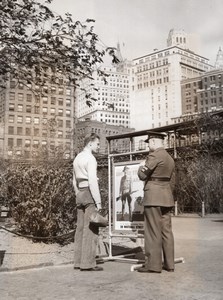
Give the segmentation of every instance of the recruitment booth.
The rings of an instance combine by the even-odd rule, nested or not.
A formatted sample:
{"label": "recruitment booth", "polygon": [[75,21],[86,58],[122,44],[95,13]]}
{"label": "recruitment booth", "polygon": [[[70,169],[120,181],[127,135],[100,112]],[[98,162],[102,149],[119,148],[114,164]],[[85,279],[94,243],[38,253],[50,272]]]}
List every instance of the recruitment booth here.
{"label": "recruitment booth", "polygon": [[[118,135],[110,136],[106,137],[108,144],[108,201],[109,209],[108,213],[109,223],[109,232],[108,257],[104,260],[117,260],[130,262],[139,264],[132,266],[131,270],[137,269],[144,260],[144,258],[133,258],[133,254],[113,255],[112,250],[113,242],[115,238],[139,240],[139,244],[143,242],[144,233],[143,228],[144,219],[143,216],[143,207],[142,203],[143,197],[143,182],[139,180],[137,173],[140,163],[144,162],[149,152],[148,145],[144,142],[147,137],[148,130],[144,130]],[[167,148],[170,144],[170,137],[173,132],[167,132]],[[173,143],[173,156],[176,156],[176,150]],[[183,258],[179,258],[174,260],[177,262],[183,262]]]}

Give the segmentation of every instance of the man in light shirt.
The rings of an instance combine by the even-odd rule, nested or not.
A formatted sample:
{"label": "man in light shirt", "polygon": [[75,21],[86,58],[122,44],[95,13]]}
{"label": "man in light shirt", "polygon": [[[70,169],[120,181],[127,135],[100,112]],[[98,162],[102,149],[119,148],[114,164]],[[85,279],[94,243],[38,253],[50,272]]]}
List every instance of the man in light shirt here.
{"label": "man in light shirt", "polygon": [[76,196],[77,212],[77,223],[74,246],[74,269],[79,269],[82,271],[100,271],[104,269],[96,265],[96,251],[98,240],[98,227],[96,227],[89,222],[90,217],[96,209],[101,210],[101,199],[98,182],[97,173],[97,161],[92,152],[98,152],[100,145],[100,137],[93,132],[85,137],[84,146],[83,151],[78,154],[74,160],[73,165],[73,184]]}

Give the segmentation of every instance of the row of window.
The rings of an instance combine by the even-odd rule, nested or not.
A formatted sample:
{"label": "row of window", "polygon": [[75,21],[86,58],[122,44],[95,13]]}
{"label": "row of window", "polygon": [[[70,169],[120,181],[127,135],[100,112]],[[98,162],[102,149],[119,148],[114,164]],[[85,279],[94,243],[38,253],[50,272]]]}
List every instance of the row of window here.
{"label": "row of window", "polygon": [[[165,59],[157,61],[155,62],[157,63],[153,63],[142,65],[144,66],[139,66],[137,67],[137,71],[138,73],[149,70],[149,69],[153,69],[161,66],[169,64],[168,63],[168,59],[165,58]],[[157,58],[153,58],[151,59],[155,59]]]}
{"label": "row of window", "polygon": [[[39,136],[41,132],[40,133],[40,128],[33,127],[33,132],[31,127],[25,127],[27,128],[20,127],[8,126],[8,134],[26,135],[30,135],[33,134],[35,136]],[[63,128],[63,120],[59,120],[56,125],[55,128],[58,127]],[[71,121],[67,120],[65,126],[66,124],[66,128],[71,128]],[[42,132],[45,132],[45,130],[43,127]]]}
{"label": "row of window", "polygon": [[[26,124],[30,124],[32,123],[37,125],[40,124],[40,120],[41,122],[41,119],[43,124],[47,122],[47,119],[45,118],[35,117],[27,116],[23,116],[19,115],[18,114],[17,119],[15,115],[9,115],[8,120],[9,123],[13,123],[18,122],[16,123],[21,123],[25,122]],[[66,111],[66,117],[70,117],[71,115],[70,111]],[[63,112],[58,111],[58,116],[63,116]],[[51,113],[51,115],[54,115],[56,113]],[[43,112],[43,114],[46,114],[46,112]]]}
{"label": "row of window", "polygon": [[150,86],[153,86],[165,83],[168,83],[169,81],[169,77],[164,77],[163,80],[161,78],[156,80],[157,81],[153,80],[149,82],[144,82],[143,84],[141,83],[137,85],[138,90],[139,89],[146,88]]}
{"label": "row of window", "polygon": [[[47,141],[46,140],[42,140],[34,139],[32,140],[28,138],[24,139],[18,138],[10,138],[12,137],[8,138],[8,148],[19,147],[24,147],[22,146],[29,147],[37,147],[42,144],[42,145],[46,145],[47,143]],[[63,133],[58,131],[58,136],[56,137],[61,139],[64,138],[63,135]],[[70,139],[70,135],[68,132],[66,135],[66,139]],[[54,141],[53,143],[55,143]]]}
{"label": "row of window", "polygon": [[9,96],[9,100],[13,103],[16,99],[23,102],[26,100],[26,102],[32,102],[33,99],[35,103],[36,104],[40,103],[40,99],[42,99],[42,103],[45,104],[52,105],[56,105],[63,106],[65,103],[67,107],[70,107],[71,105],[71,100],[70,98],[66,98],[66,101],[64,98],[50,97],[45,96],[39,97],[41,96],[35,96],[31,94],[27,94],[19,93],[17,95],[13,92],[10,92]]}
{"label": "row of window", "polygon": [[103,119],[101,117],[100,122],[110,123],[123,124],[124,124],[128,125],[129,123],[129,121],[122,120],[124,121],[120,120],[108,119],[107,118]]}
{"label": "row of window", "polygon": [[55,87],[57,86],[48,86],[46,85],[42,87],[38,86],[40,85],[36,85],[33,88],[31,84],[27,84],[25,85],[22,83],[17,83],[17,82],[13,80],[14,81],[10,81],[10,88],[14,89],[17,88],[20,90],[26,89],[30,90],[34,89],[36,91],[40,91],[40,89],[43,93],[50,94],[56,94],[56,93],[60,95],[71,95],[71,88],[66,88],[63,86]]}

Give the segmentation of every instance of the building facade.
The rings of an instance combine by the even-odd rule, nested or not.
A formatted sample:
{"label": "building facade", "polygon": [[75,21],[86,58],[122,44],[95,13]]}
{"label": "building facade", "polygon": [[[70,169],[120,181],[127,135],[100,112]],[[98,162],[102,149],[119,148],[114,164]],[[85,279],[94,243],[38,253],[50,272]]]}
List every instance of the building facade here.
{"label": "building facade", "polygon": [[[119,126],[107,124],[107,123],[89,119],[88,119],[84,121],[78,121],[76,124],[76,129],[74,138],[75,144],[75,148],[77,153],[81,151],[83,149],[84,145],[84,141],[86,134],[93,133],[91,132],[98,134],[100,137],[100,148],[99,153],[102,154],[107,154],[108,152],[108,144],[106,138],[106,136],[123,134],[126,133],[132,132],[135,130],[131,128],[127,128],[123,126]],[[110,146],[111,147],[110,152],[128,152],[129,150],[130,145],[129,141],[123,140],[113,140]]]}
{"label": "building facade", "polygon": [[[183,38],[182,33],[179,33],[179,40],[180,46],[173,44],[177,43],[177,35],[169,34],[168,43],[171,46],[162,50],[157,50],[147,55],[134,59],[131,75],[131,90],[130,94],[131,104],[131,127],[133,127],[137,130],[142,130],[148,128],[154,128],[168,125],[173,123],[172,119],[182,115],[181,90],[181,80],[188,78],[194,78],[208,71],[212,68],[209,64],[209,60],[187,49],[189,44],[186,39],[186,33]],[[182,47],[183,41],[186,44]]]}
{"label": "building facade", "polygon": [[217,69],[205,73],[198,77],[185,80],[183,80],[181,84],[182,90],[182,115],[190,115],[196,113],[200,114],[201,113],[205,113],[218,111],[223,109],[223,69]]}
{"label": "building facade", "polygon": [[[79,121],[83,121],[87,118],[88,119],[95,120],[100,122],[104,122],[109,125],[118,126],[122,126],[128,128],[130,127],[130,112],[129,83],[129,75],[126,73],[117,71],[115,68],[104,68],[103,71],[108,75],[106,78],[107,83],[106,84],[102,77],[99,77],[96,73],[93,75],[94,79],[94,86],[91,79],[81,81],[81,88],[76,90],[76,116]],[[86,105],[86,91],[91,94],[95,101],[91,101],[91,106]]]}
{"label": "building facade", "polygon": [[59,80],[59,84],[47,83],[42,87],[33,84],[25,85],[14,80],[5,83],[5,88],[1,88],[0,93],[0,119],[2,135],[1,152],[3,157],[7,159],[31,159],[39,157],[44,153],[44,155],[54,156],[56,152],[62,152],[66,158],[73,156],[73,139],[74,117],[74,92],[72,87],[68,85],[67,81],[62,76]]}

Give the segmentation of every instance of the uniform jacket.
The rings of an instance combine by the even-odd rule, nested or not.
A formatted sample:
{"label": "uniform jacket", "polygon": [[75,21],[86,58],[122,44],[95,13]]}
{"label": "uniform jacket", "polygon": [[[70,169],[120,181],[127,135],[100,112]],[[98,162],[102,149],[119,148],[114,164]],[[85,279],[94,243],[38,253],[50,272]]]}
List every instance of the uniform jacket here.
{"label": "uniform jacket", "polygon": [[131,177],[129,176],[124,175],[121,179],[120,186],[120,195],[122,195],[126,193],[131,193]]}
{"label": "uniform jacket", "polygon": [[171,179],[174,170],[175,164],[172,158],[164,148],[160,147],[148,155],[144,166],[140,166],[138,170],[138,175],[141,180],[145,181],[144,190],[144,197],[143,202],[144,206],[160,206],[169,207],[174,206],[174,201],[170,181],[151,181],[150,178],[155,178],[159,179],[160,178]]}

